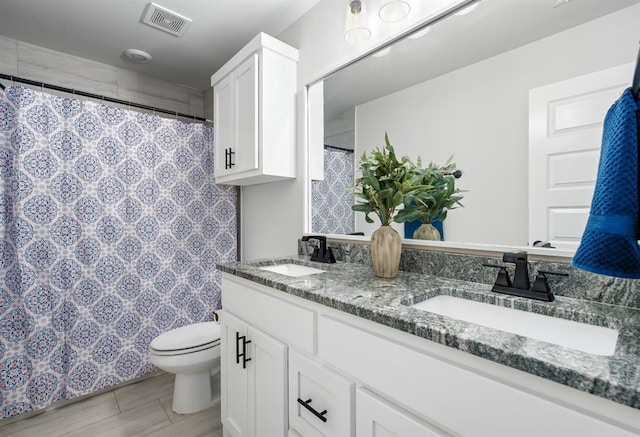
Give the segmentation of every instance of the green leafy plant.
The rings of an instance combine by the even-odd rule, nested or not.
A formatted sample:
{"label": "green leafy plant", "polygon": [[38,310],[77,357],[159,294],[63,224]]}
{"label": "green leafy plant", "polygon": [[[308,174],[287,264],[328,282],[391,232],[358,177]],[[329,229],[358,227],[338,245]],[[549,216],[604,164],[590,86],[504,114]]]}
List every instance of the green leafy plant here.
{"label": "green leafy plant", "polygon": [[368,157],[365,151],[360,160],[360,170],[363,177],[356,179],[353,190],[358,202],[352,206],[353,211],[365,213],[365,220],[369,223],[375,222],[370,216],[371,212],[377,215],[382,225],[389,225],[392,221],[399,223],[416,220],[421,216],[421,212],[417,207],[407,206],[403,209],[398,209],[403,205],[423,205],[422,196],[428,187],[423,184],[424,175],[418,171],[418,168],[408,157],[404,156],[398,159],[386,133],[385,134],[385,147],[381,150],[376,148]]}
{"label": "green leafy plant", "polygon": [[445,221],[448,211],[464,205],[460,203],[463,197],[460,193],[463,192],[455,186],[455,178],[453,174],[456,170],[456,164],[452,162],[452,156],[447,161],[445,165],[441,166],[430,162],[426,168],[421,168],[421,163],[419,159],[415,172],[419,177],[419,183],[426,188],[422,190],[414,198],[415,203],[411,205],[419,210],[419,219],[424,223],[431,223],[435,220]]}

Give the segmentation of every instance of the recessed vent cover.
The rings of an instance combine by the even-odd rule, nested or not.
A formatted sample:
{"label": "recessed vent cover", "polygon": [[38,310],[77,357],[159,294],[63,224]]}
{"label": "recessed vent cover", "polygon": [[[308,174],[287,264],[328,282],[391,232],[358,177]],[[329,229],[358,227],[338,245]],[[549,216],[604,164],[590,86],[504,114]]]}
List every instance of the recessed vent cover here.
{"label": "recessed vent cover", "polygon": [[143,14],[142,22],[150,26],[167,32],[175,36],[182,37],[191,24],[192,20],[174,12],[154,3],[148,3]]}

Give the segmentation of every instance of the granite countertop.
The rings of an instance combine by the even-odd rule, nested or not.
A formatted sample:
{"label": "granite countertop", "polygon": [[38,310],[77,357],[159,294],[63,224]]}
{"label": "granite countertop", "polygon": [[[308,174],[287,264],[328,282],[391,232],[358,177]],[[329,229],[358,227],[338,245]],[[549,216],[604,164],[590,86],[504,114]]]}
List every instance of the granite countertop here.
{"label": "granite countertop", "polygon": [[[253,281],[314,302],[413,334],[438,343],[484,358],[635,408],[640,410],[640,309],[603,304],[557,296],[555,302],[549,303],[494,293],[489,285],[400,271],[396,279],[375,278],[372,267],[353,263],[324,264],[310,261],[306,255],[257,261],[218,264],[220,271]],[[614,356],[600,356],[450,318],[409,307],[414,304],[441,294],[460,297],[616,329],[619,334]],[[332,273],[292,277],[259,269],[260,266],[288,263],[306,265]]]}

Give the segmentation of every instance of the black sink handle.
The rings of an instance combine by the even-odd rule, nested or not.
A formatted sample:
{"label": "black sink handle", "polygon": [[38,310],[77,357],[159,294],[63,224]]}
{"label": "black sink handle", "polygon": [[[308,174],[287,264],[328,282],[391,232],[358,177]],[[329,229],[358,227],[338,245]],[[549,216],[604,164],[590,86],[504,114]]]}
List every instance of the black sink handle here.
{"label": "black sink handle", "polygon": [[483,263],[482,265],[485,267],[497,268],[499,271],[494,285],[497,285],[507,287],[511,287],[512,285],[511,279],[505,265],[499,265],[489,264]]}

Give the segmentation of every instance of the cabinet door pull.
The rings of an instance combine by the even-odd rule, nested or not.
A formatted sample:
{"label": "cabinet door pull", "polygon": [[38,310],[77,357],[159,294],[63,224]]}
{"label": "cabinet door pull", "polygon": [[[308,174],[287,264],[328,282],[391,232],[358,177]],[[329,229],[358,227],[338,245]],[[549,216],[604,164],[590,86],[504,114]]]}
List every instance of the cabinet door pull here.
{"label": "cabinet door pull", "polygon": [[246,345],[252,342],[250,341],[252,340],[246,340],[246,337],[242,336],[243,342],[243,351],[242,355],[243,359],[243,369],[246,369],[246,363],[249,361],[251,361],[251,358],[247,358],[246,355]]}
{"label": "cabinet door pull", "polygon": [[225,149],[225,169],[229,169],[233,167],[235,164],[232,158],[234,154],[235,156],[235,152],[233,152],[231,147]]}
{"label": "cabinet door pull", "polygon": [[241,337],[239,333],[240,332],[236,332],[236,364],[239,364],[239,361],[242,355],[240,352],[239,343],[241,338],[245,338],[243,337],[245,336]]}
{"label": "cabinet door pull", "polygon": [[327,409],[323,410],[325,411],[319,412],[309,405],[312,401],[312,399],[309,399],[305,401],[298,397],[297,402],[300,404],[304,407],[319,419],[324,422],[327,422],[327,418],[325,416],[327,413]]}
{"label": "cabinet door pull", "polygon": [[[246,336],[240,336],[239,332],[236,332],[236,364],[240,364],[240,357],[243,361],[243,369],[246,369],[246,363],[252,359],[246,357],[246,345],[252,342],[250,340],[246,340]],[[239,344],[242,340],[242,353],[240,353],[240,349]]]}

